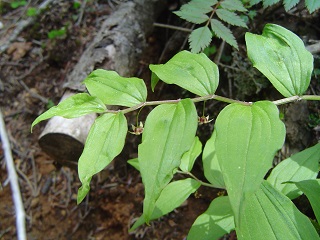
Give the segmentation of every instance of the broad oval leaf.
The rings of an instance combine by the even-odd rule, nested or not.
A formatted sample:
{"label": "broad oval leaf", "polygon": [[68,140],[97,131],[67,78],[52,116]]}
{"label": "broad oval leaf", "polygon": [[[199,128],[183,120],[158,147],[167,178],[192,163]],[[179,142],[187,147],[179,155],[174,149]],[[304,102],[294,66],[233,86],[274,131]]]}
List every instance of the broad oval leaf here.
{"label": "broad oval leaf", "polygon": [[205,49],[210,43],[212,38],[212,34],[208,26],[203,26],[205,27],[200,27],[192,31],[188,39],[190,46],[191,52],[194,53],[198,53]]}
{"label": "broad oval leaf", "polygon": [[40,122],[48,119],[55,116],[60,116],[66,118],[75,118],[91,113],[101,113],[105,111],[106,107],[104,103],[99,99],[86,93],[78,93],[61,101],[58,105],[51,108],[36,118],[33,122],[31,127],[31,131],[34,126]]}
{"label": "broad oval leaf", "polygon": [[145,84],[143,80],[135,77],[129,78],[119,76],[115,71],[109,71],[101,69],[97,69],[92,72],[84,81],[89,93],[93,96],[95,96],[102,100],[105,104],[110,105],[114,105],[131,107],[137,105],[146,101],[147,95],[147,89]]}
{"label": "broad oval leaf", "polygon": [[82,201],[90,189],[90,182],[93,175],[99,172],[105,168],[122,150],[124,146],[125,140],[126,135],[128,130],[127,125],[127,121],[125,117],[122,112],[116,114],[108,113],[104,114],[96,119],[89,132],[88,137],[85,144],[84,150],[79,160],[78,165],[78,172],[79,178],[82,184],[78,191],[78,195],[77,200],[78,204]]}
{"label": "broad oval leaf", "polygon": [[151,65],[149,66],[151,71],[155,73],[161,80],[168,84],[175,84],[191,92],[200,96],[204,96],[214,94],[218,86],[219,80],[219,73],[217,65],[210,60],[205,54],[201,53],[199,54],[191,53],[187,51],[182,51],[177,54],[165,64]]}
{"label": "broad oval leaf", "polygon": [[313,68],[313,57],[311,53],[307,51],[301,39],[296,35],[290,31],[280,26],[273,24],[267,24],[264,28],[262,35],[257,35],[249,33],[246,33],[246,41],[248,56],[254,67],[267,77],[273,85],[283,96],[288,97],[297,95],[300,96],[306,91],[309,85]]}
{"label": "broad oval leaf", "polygon": [[320,179],[312,179],[310,180],[306,180],[294,183],[307,197],[308,198],[313,210],[319,224],[320,220]]}
{"label": "broad oval leaf", "polygon": [[137,170],[140,171],[139,162],[138,158],[133,158],[135,159],[131,159],[127,161],[128,163],[129,164]]}
{"label": "broad oval leaf", "polygon": [[[152,220],[157,219],[165,215],[181,205],[185,200],[201,186],[200,182],[190,178],[180,180],[169,183],[162,191],[159,197],[156,202],[154,211],[149,219]],[[130,231],[134,231],[137,228],[146,222],[143,214],[135,223],[131,228]]]}
{"label": "broad oval leaf", "polygon": [[278,190],[291,199],[293,199],[301,195],[302,193],[295,184],[288,183],[284,183],[289,181],[294,182],[299,182],[304,180],[313,179],[317,177],[319,169],[320,151],[320,143],[319,143],[312,147],[295,154],[279,163],[272,171],[270,175],[267,180],[273,186]]}
{"label": "broad oval leaf", "polygon": [[175,169],[179,167],[181,158],[184,153],[189,150],[193,143],[197,127],[197,113],[193,102],[189,99],[185,99],[176,104],[166,104],[160,105],[153,109],[146,119],[144,131],[142,135],[142,142],[138,148],[138,155],[140,171],[145,189],[145,196],[143,208],[143,212],[145,220],[148,223],[150,219],[151,215],[154,210],[156,201],[159,197],[161,192],[164,188],[171,180]]}
{"label": "broad oval leaf", "polygon": [[266,173],[272,166],[273,159],[276,151],[282,147],[285,137],[285,127],[283,123],[279,118],[279,112],[276,106],[272,102],[266,101],[260,101],[247,106],[236,103],[231,104],[224,108],[218,116],[215,124],[216,138],[215,144],[217,157],[223,174],[223,177],[233,210],[237,221],[242,198],[244,193],[257,191]]}
{"label": "broad oval leaf", "polygon": [[211,19],[210,24],[211,22],[211,28],[212,30],[216,35],[218,37],[225,41],[232,46],[238,50],[238,45],[230,29],[225,26],[221,21],[215,19]]}
{"label": "broad oval leaf", "polygon": [[151,74],[151,88],[154,93],[154,91],[156,86],[160,79],[159,78],[153,71]]}
{"label": "broad oval leaf", "polygon": [[219,188],[225,189],[225,185],[223,177],[220,166],[218,160],[215,147],[216,131],[214,131],[211,137],[206,143],[203,152],[202,158],[203,164],[204,174],[206,178],[214,187]]}
{"label": "broad oval leaf", "polygon": [[228,196],[222,196],[214,199],[211,203],[207,210],[196,219],[191,228],[188,234],[187,240],[208,240],[219,239],[225,234],[229,233],[235,228],[233,212],[230,204]]}
{"label": "broad oval leaf", "polygon": [[195,161],[202,151],[202,144],[197,136],[196,136],[191,147],[188,151],[183,154],[180,165],[180,169],[184,172],[190,172],[192,169]]}
{"label": "broad oval leaf", "polygon": [[240,223],[237,227],[237,236],[239,240],[255,240],[259,239],[278,240],[305,240],[310,239],[314,240],[319,239],[319,236],[308,217],[302,214],[291,201],[291,200],[271,186],[267,181],[264,181],[256,192],[246,195],[242,205],[240,217]]}

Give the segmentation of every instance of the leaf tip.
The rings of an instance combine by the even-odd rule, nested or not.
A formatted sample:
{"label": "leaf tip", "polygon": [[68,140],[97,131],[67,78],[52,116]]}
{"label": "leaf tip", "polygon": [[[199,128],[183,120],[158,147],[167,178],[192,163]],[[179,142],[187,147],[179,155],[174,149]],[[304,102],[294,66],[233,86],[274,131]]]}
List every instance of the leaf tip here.
{"label": "leaf tip", "polygon": [[86,196],[90,189],[89,183],[85,183],[87,184],[83,184],[78,190],[77,199],[77,205],[79,205],[83,200]]}

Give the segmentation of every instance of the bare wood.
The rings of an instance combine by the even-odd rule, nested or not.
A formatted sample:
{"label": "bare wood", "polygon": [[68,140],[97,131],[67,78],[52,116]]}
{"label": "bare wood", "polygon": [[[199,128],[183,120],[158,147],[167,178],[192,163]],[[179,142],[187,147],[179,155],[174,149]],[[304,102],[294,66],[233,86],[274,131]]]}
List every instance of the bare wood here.
{"label": "bare wood", "polygon": [[[162,9],[158,4],[163,0],[135,0],[122,3],[119,8],[103,23],[101,29],[82,55],[72,72],[68,76],[64,87],[75,92],[84,92],[85,88],[82,82],[91,71],[98,68],[117,71],[121,76],[134,76],[139,66],[139,60],[144,50],[147,45],[146,40],[147,36],[151,33],[156,14],[154,14]],[[82,152],[84,144],[90,128],[96,117],[95,113],[76,119],[67,119],[55,117],[50,120],[39,138],[39,145],[50,155],[63,165],[76,166],[78,158]],[[63,98],[70,96],[70,91],[67,91]]]}
{"label": "bare wood", "polygon": [[[68,166],[74,168],[76,167],[76,162],[79,158],[83,150],[84,145],[91,126],[94,122],[96,118],[96,114],[90,114],[74,119],[67,119],[57,116],[50,119],[45,128],[41,134],[39,138],[39,143],[40,147],[62,165]],[[61,100],[61,101],[75,94],[75,93],[70,91],[66,91]]]}
{"label": "bare wood", "polygon": [[12,156],[10,144],[6,131],[4,119],[3,120],[1,109],[0,110],[0,140],[1,138],[2,145],[4,152],[4,159],[6,163],[8,175],[9,177],[11,188],[13,200],[16,214],[16,224],[17,236],[18,240],[25,240],[27,239],[26,235],[25,218],[25,212],[21,194],[19,185],[18,178],[15,168],[15,165]]}
{"label": "bare wood", "polygon": [[82,82],[87,76],[91,72],[96,68],[100,68],[117,71],[122,76],[133,76],[137,70],[139,63],[139,58],[147,44],[146,43],[147,36],[152,32],[155,15],[155,11],[159,3],[157,0],[138,0],[134,1],[129,1],[120,5],[118,10],[116,11],[103,23],[101,28],[97,35],[82,55],[74,69],[68,77],[64,87],[79,91],[84,91],[85,88]]}
{"label": "bare wood", "polygon": [[314,44],[310,45],[309,45],[306,47],[308,51],[309,51],[313,54],[316,54],[320,52],[320,41]]}

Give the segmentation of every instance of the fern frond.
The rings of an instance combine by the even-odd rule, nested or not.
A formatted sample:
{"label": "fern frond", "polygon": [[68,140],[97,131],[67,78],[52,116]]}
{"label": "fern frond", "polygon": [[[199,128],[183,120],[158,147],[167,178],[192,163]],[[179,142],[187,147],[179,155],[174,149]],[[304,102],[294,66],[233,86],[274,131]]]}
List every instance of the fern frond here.
{"label": "fern frond", "polygon": [[286,0],[283,2],[286,13],[288,11],[296,5],[298,4],[299,0]]}
{"label": "fern frond", "polygon": [[281,1],[279,0],[264,0],[263,3],[264,8],[271,6]]}
{"label": "fern frond", "polygon": [[206,14],[199,11],[198,10],[199,9],[181,9],[178,11],[173,12],[181,18],[192,23],[199,24],[203,23],[209,20],[209,18]]}
{"label": "fern frond", "polygon": [[179,17],[188,21],[196,24],[200,24],[205,22],[209,20],[209,17],[205,14],[212,11],[213,10],[211,6],[215,4],[217,4],[217,0],[193,0],[188,3],[183,5],[182,6],[179,11],[174,11],[175,14],[179,16]]}
{"label": "fern frond", "polygon": [[193,0],[188,3],[183,5],[182,8],[185,6],[189,6],[188,7],[201,9],[203,13],[207,13],[211,11],[213,9],[210,7],[218,3],[218,0]]}
{"label": "fern frond", "polygon": [[231,31],[231,30],[221,23],[221,21],[215,19],[211,19],[210,24],[211,22],[211,27],[212,31],[216,34],[216,36],[224,40],[229,44],[234,47],[238,50],[238,45]]}
{"label": "fern frond", "polygon": [[250,3],[249,1],[250,6],[256,5],[257,4],[261,2],[263,0],[250,0]]}
{"label": "fern frond", "polygon": [[216,12],[217,16],[222,20],[227,23],[234,26],[238,26],[242,27],[247,28],[247,26],[243,19],[239,17],[236,13],[229,11],[225,9],[217,9]]}
{"label": "fern frond", "polygon": [[320,1],[318,0],[305,0],[305,4],[309,12],[312,13],[316,10],[320,8]]}
{"label": "fern frond", "polygon": [[244,12],[248,10],[245,8],[240,0],[226,0],[220,3],[220,4],[222,8],[232,11],[235,11]]}
{"label": "fern frond", "polygon": [[209,28],[210,27],[205,26],[203,27],[201,27],[194,30],[192,32],[190,35],[188,40],[190,45],[191,51],[191,52],[196,53],[197,53],[205,49],[210,43],[212,38],[212,34]]}

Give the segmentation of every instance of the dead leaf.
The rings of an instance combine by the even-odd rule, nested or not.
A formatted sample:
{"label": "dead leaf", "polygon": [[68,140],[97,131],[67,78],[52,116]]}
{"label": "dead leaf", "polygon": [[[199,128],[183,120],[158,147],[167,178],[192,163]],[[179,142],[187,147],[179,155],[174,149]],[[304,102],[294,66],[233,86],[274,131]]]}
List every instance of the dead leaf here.
{"label": "dead leaf", "polygon": [[31,49],[32,43],[30,42],[15,42],[11,44],[7,51],[8,54],[12,55],[12,60],[16,61],[24,57],[29,50]]}

